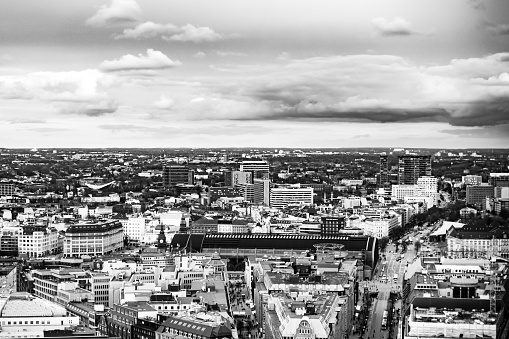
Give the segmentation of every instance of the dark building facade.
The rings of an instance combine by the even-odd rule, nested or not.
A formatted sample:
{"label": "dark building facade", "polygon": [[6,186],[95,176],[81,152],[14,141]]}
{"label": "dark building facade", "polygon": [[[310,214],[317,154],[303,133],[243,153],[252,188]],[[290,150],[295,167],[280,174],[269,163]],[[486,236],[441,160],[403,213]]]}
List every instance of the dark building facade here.
{"label": "dark building facade", "polygon": [[191,185],[194,184],[194,172],[190,170],[187,166],[175,165],[170,166],[163,166],[163,186],[168,187],[184,184],[184,185],[189,184]]}
{"label": "dark building facade", "polygon": [[403,155],[398,157],[398,185],[413,185],[417,184],[417,178],[424,176],[431,176],[431,155]]}
{"label": "dark building facade", "polygon": [[486,198],[490,198],[494,197],[495,190],[493,186],[489,185],[480,185],[476,186],[466,186],[466,203],[475,207],[484,209],[486,206]]}
{"label": "dark building facade", "polygon": [[141,319],[137,319],[136,324],[132,324],[131,339],[156,339],[156,332],[160,326],[160,323],[154,319],[155,320]]}
{"label": "dark building facade", "polygon": [[2,256],[17,257],[19,252],[18,251],[18,235],[11,234],[7,233],[3,233],[0,237],[0,255]]}
{"label": "dark building facade", "polygon": [[388,156],[385,154],[381,154],[380,157],[379,161],[380,169],[378,183],[381,186],[385,186],[388,182],[389,184],[389,175]]}
{"label": "dark building facade", "polygon": [[321,235],[324,236],[332,236],[339,235],[339,231],[344,228],[346,224],[345,221],[345,217],[341,216],[327,216],[321,218],[322,223],[321,226]]}

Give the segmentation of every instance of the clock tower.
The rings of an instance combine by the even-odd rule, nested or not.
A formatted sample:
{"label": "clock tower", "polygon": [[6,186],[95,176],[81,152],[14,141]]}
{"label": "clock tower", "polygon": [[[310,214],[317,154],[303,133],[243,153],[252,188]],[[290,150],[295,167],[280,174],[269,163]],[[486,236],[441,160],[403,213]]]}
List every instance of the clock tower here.
{"label": "clock tower", "polygon": [[159,234],[157,240],[157,247],[160,253],[161,252],[166,252],[167,245],[166,238],[164,231],[165,228],[164,225],[161,225],[160,233]]}

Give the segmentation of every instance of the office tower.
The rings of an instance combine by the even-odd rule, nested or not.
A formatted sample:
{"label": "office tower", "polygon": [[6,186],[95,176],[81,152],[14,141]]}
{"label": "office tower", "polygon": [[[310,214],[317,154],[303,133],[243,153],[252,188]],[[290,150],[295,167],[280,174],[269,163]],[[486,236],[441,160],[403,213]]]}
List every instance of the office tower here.
{"label": "office tower", "polygon": [[475,186],[467,186],[466,191],[466,201],[467,205],[472,205],[478,208],[482,209],[486,208],[486,198],[490,198],[494,197],[495,191],[494,187],[490,185],[486,184]]}
{"label": "office tower", "polygon": [[269,179],[269,165],[264,161],[243,161],[240,165],[240,171],[245,172],[252,172],[253,174],[253,179],[265,179],[263,180]]}
{"label": "office tower", "polygon": [[398,157],[398,185],[413,185],[417,184],[417,179],[422,176],[431,176],[431,155],[404,155]]}
{"label": "office tower", "polygon": [[163,166],[163,185],[166,187],[175,186],[181,184],[194,184],[194,171],[190,171],[187,166],[175,165],[170,166]]}
{"label": "office tower", "polygon": [[306,188],[283,187],[285,188],[270,188],[270,206],[274,208],[285,208],[289,205],[313,205],[313,188],[310,187]]}
{"label": "office tower", "polygon": [[389,172],[388,161],[388,157],[386,154],[382,154],[381,153],[379,162],[380,166],[379,181],[379,185],[382,186],[386,185],[389,181]]}
{"label": "office tower", "polygon": [[509,173],[490,173],[490,181],[492,186],[499,187],[509,187]]}
{"label": "office tower", "polygon": [[233,187],[235,186],[247,184],[252,184],[253,182],[253,172],[233,171],[228,171],[224,173],[225,177],[225,186]]}
{"label": "office tower", "polygon": [[270,202],[270,180],[258,179],[254,179],[254,203],[257,204],[261,204],[265,206],[269,206]]}
{"label": "office tower", "polygon": [[254,202],[254,184],[244,184],[238,186],[241,196],[243,197],[245,202],[250,202],[250,203]]}

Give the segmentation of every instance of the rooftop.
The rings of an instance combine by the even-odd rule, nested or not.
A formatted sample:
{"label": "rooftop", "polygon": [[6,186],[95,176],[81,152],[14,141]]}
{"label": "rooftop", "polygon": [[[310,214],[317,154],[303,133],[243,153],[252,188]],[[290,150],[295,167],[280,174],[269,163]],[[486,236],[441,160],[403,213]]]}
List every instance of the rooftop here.
{"label": "rooftop", "polygon": [[470,311],[466,311],[460,308],[439,308],[431,307],[429,308],[419,307],[414,308],[413,320],[419,322],[438,322],[450,324],[487,324],[492,325],[496,323],[497,316],[491,314],[483,309],[474,309]]}
{"label": "rooftop", "polygon": [[66,311],[64,307],[44,299],[36,298],[27,293],[14,293],[8,296],[3,304],[0,301],[0,308],[1,306],[0,315],[2,317],[43,317],[66,316]]}

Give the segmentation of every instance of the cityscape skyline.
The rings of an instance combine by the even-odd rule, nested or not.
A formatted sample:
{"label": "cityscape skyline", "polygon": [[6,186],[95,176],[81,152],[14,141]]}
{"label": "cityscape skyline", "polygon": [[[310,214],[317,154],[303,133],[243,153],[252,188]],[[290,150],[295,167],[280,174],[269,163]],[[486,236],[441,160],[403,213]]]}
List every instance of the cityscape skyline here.
{"label": "cityscape skyline", "polygon": [[180,2],[120,0],[73,1],[51,0],[37,3],[7,0],[0,2],[0,106],[4,128],[0,141],[2,147],[16,148],[101,147],[199,148],[208,147],[334,148],[369,147],[436,148],[500,148],[509,143],[509,20],[509,2],[502,0],[392,1],[352,1],[312,3],[304,1],[259,1],[243,3],[232,1],[190,1]]}

